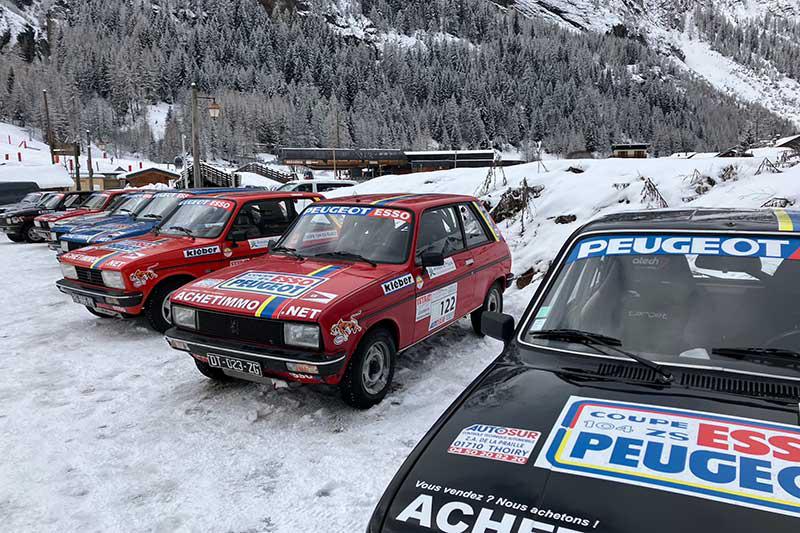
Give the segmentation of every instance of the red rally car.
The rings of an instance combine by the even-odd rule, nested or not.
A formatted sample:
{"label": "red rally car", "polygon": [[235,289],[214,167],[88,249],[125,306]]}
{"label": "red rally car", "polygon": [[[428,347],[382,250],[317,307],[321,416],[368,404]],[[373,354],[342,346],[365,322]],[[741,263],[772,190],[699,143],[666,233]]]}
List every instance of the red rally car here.
{"label": "red rally car", "polygon": [[79,206],[75,208],[43,215],[39,216],[34,219],[35,232],[44,240],[51,241],[51,226],[57,222],[84,215],[96,214],[111,209],[115,203],[120,201],[125,194],[136,191],[134,189],[124,190],[120,189],[100,192],[91,195]]}
{"label": "red rally car", "polygon": [[256,381],[287,380],[305,383],[339,384],[344,401],[357,408],[367,408],[381,401],[391,385],[397,353],[442,330],[460,318],[471,314],[477,333],[482,312],[502,309],[503,293],[511,280],[511,258],[507,244],[483,207],[473,196],[429,195],[361,196],[325,201],[307,208],[289,230],[270,248],[270,254],[250,263],[223,270],[185,286],[171,296],[173,327],[166,334],[171,347],[191,353],[200,372],[213,379],[242,378]]}
{"label": "red rally car", "polygon": [[71,296],[76,303],[86,306],[91,313],[101,317],[128,317],[144,314],[154,329],[163,333],[171,326],[169,295],[186,283],[224,267],[244,263],[266,252],[271,238],[280,237],[307,205],[323,198],[318,194],[258,191],[225,193],[187,199],[151,232],[143,236],[91,246],[64,254],[59,258],[64,278],[56,283],[60,291]]}

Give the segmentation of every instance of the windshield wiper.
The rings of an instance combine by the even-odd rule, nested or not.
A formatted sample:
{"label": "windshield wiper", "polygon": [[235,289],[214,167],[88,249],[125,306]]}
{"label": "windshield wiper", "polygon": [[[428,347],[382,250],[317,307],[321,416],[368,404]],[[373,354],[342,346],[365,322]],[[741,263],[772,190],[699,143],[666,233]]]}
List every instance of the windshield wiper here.
{"label": "windshield wiper", "polygon": [[662,366],[642,356],[621,349],[622,342],[618,339],[601,334],[572,329],[552,329],[532,332],[528,335],[549,340],[558,340],[586,345],[597,349],[597,345],[608,348],[631,359],[652,370],[658,374],[662,382],[671,383],[674,379],[673,375]]}
{"label": "windshield wiper", "polygon": [[378,263],[359,254],[355,253],[339,251],[329,252],[314,255],[313,257],[332,257],[346,259],[350,259],[358,261],[366,262],[374,267],[378,267]]}
{"label": "windshield wiper", "polygon": [[143,215],[141,218],[145,219],[160,220],[163,218],[161,215],[155,214],[146,214],[148,215]]}
{"label": "windshield wiper", "polygon": [[174,230],[175,230],[183,233],[195,240],[195,237],[193,233],[190,229],[180,226],[171,226],[167,229]]}
{"label": "windshield wiper", "polygon": [[737,359],[759,360],[775,362],[784,366],[791,366],[800,365],[800,352],[788,349],[753,347],[724,347],[712,349],[711,354]]}
{"label": "windshield wiper", "polygon": [[282,246],[277,246],[270,249],[269,251],[272,252],[284,253],[300,260],[305,260],[306,258],[297,252],[296,249],[284,246],[280,245]]}

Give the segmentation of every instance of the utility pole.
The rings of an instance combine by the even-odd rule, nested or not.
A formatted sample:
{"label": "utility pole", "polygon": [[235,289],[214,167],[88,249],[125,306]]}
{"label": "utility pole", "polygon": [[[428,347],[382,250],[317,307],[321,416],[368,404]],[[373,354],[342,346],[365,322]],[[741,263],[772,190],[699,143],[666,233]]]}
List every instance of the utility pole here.
{"label": "utility pole", "polygon": [[46,131],[45,135],[46,137],[46,143],[50,146],[51,164],[55,164],[55,157],[53,151],[53,137],[52,135],[48,101],[47,94],[47,89],[43,90],[44,106],[45,115]]}
{"label": "utility pole", "polygon": [[[186,149],[186,135],[181,133],[181,137],[182,149],[181,158],[183,162],[184,169],[188,169],[187,164],[186,158],[187,154]],[[188,177],[188,171],[187,174],[187,178],[184,183],[184,188],[189,188]]]}
{"label": "utility pole", "polygon": [[335,116],[336,129],[335,134],[336,139],[335,144],[333,151],[334,158],[333,165],[334,175],[334,179],[338,179],[337,168],[337,156],[336,151],[340,144],[339,119],[339,110],[338,103],[337,101]]}
{"label": "utility pole", "polygon": [[191,100],[192,112],[192,144],[193,166],[193,186],[196,188],[202,188],[202,181],[200,165],[199,121],[198,100],[198,89],[196,83],[192,83],[191,87],[192,91]]}
{"label": "utility pole", "polygon": [[82,189],[80,177],[80,140],[79,138],[75,140],[74,147],[75,174],[76,190],[81,191]]}
{"label": "utility pole", "polygon": [[92,157],[91,142],[91,135],[89,130],[86,131],[87,143],[87,159],[89,182],[89,190],[94,192],[93,173]]}

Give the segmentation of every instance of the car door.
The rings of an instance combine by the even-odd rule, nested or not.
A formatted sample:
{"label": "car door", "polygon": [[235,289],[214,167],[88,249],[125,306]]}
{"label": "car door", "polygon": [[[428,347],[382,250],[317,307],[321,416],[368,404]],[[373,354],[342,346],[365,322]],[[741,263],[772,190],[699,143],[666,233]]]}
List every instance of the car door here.
{"label": "car door", "polygon": [[498,261],[497,241],[494,234],[473,203],[463,203],[458,205],[458,210],[465,237],[466,248],[471,252],[473,261],[471,286],[473,290],[473,310],[481,305],[488,290],[496,279],[496,269],[491,267]]}
{"label": "car door", "polygon": [[[467,249],[456,205],[451,205],[427,210],[421,215],[417,233],[415,256],[415,278],[417,282],[415,341],[420,340],[451,323],[469,312],[473,309],[475,297],[470,278],[473,267],[472,253]],[[430,252],[441,252],[445,261],[443,266],[423,268],[421,264],[421,254]]]}
{"label": "car door", "polygon": [[[297,217],[299,212],[296,202],[304,200],[300,199],[264,199],[252,201],[247,203],[239,209],[229,230],[224,252],[233,265],[238,264],[251,258],[266,253],[271,240],[276,239],[286,230]],[[245,240],[234,242],[233,235],[243,236]]]}

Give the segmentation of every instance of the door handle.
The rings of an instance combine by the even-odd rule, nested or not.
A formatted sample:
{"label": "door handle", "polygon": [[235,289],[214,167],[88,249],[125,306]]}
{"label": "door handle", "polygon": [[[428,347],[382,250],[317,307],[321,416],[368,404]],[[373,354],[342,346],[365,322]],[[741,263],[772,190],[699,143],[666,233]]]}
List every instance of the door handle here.
{"label": "door handle", "polygon": [[465,262],[465,264],[466,266],[470,266],[474,264],[474,259],[467,259]]}

